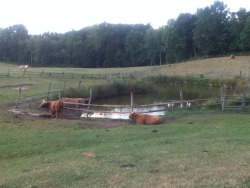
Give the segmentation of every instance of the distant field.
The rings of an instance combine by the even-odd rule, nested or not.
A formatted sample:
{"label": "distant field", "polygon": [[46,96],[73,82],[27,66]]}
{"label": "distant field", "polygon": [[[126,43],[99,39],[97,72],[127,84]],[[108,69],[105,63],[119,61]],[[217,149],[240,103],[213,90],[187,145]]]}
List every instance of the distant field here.
{"label": "distant field", "polygon": [[[116,73],[127,74],[140,73],[148,75],[166,74],[169,75],[195,75],[204,74],[205,76],[224,77],[229,77],[240,76],[240,73],[244,77],[248,77],[250,70],[250,56],[236,56],[235,59],[230,59],[229,57],[213,58],[191,61],[181,63],[149,67],[151,66],[143,67],[137,67],[115,68],[42,68],[30,67],[26,72],[32,72],[41,73],[42,71],[47,72],[54,72],[61,73],[63,72],[67,73],[82,74],[118,74]],[[11,71],[14,71],[22,76],[22,71],[18,71],[18,65],[13,65],[4,63],[0,63],[0,73]]]}

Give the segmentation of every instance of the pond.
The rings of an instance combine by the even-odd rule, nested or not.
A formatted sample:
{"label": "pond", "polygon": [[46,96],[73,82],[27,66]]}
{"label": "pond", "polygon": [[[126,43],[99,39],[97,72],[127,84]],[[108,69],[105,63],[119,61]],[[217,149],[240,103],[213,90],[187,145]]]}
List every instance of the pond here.
{"label": "pond", "polygon": [[[215,98],[220,97],[220,88],[218,87],[214,88],[206,87],[201,87],[181,86],[177,86],[164,84],[160,84],[155,87],[155,91],[153,93],[147,94],[135,94],[133,95],[134,99],[134,103],[142,105],[143,104],[162,103],[174,100],[179,101],[180,99],[180,88],[182,89],[183,99],[184,100],[191,100],[204,99]],[[102,104],[119,105],[130,105],[131,95],[126,95],[128,96],[119,96],[110,98],[102,99],[99,100],[94,103],[98,104]]]}
{"label": "pond", "polygon": [[[205,87],[179,86],[163,84],[160,84],[155,87],[154,92],[147,94],[133,94],[133,102],[134,106],[133,110],[137,112],[152,114],[164,115],[169,109],[176,108],[185,108],[197,105],[202,101],[209,99],[220,98],[220,88],[218,87],[215,88]],[[90,117],[100,118],[123,119],[128,119],[129,114],[131,111],[131,95],[125,96],[120,96],[102,99],[96,101],[93,103],[100,105],[107,105],[106,109],[99,107],[97,110],[102,112],[96,112]],[[108,108],[108,104],[109,105],[123,105],[123,107]],[[181,104],[181,92],[183,101]],[[107,112],[112,110],[112,113]]]}

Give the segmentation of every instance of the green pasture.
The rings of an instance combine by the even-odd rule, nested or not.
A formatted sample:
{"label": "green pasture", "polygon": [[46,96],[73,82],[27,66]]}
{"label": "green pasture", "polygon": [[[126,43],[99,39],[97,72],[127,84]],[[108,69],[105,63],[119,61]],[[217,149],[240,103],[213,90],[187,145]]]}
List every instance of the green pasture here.
{"label": "green pasture", "polygon": [[[250,136],[250,116],[246,114],[226,114],[222,113],[212,114],[197,114],[181,117],[167,124],[154,126],[137,126],[123,122],[118,122],[119,126],[111,128],[102,128],[94,126],[95,120],[86,121],[45,119],[29,120],[24,120],[4,112],[1,116],[0,131],[0,187],[144,187],[250,187]],[[102,126],[109,122],[102,121]]]}
{"label": "green pasture", "polygon": [[[80,79],[55,77],[47,78],[42,78],[38,76],[24,76],[21,73],[14,77],[0,77],[0,187],[136,187],[149,188],[156,187],[250,187],[250,116],[248,112],[237,111],[217,112],[192,111],[188,113],[172,114],[165,114],[169,120],[166,124],[154,126],[136,126],[130,121],[83,119],[79,120],[32,118],[14,115],[7,110],[16,99],[19,85],[28,86],[23,92],[27,95],[34,95],[40,93],[47,92],[49,83],[59,88],[63,82],[68,87],[78,87]],[[81,71],[93,72],[94,69],[53,68],[53,71],[63,72],[70,71],[74,72]],[[106,84],[105,80],[97,79],[82,79],[82,84],[91,85],[100,83]],[[13,65],[0,63],[1,71],[18,69],[17,65]],[[106,69],[107,72],[129,71],[124,67],[123,70],[113,69]],[[42,71],[44,68],[31,68],[32,71]],[[137,69],[147,70],[147,67],[141,67]]]}

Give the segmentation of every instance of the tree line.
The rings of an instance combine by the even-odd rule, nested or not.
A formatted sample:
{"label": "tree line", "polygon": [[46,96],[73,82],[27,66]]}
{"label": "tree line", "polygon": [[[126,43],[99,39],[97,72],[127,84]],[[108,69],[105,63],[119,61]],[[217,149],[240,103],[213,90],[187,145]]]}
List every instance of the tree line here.
{"label": "tree line", "polygon": [[155,29],[149,24],[117,24],[103,23],[84,28],[77,31],[73,30],[63,34],[53,33],[48,32],[40,35],[29,35],[27,29],[22,25],[15,25],[5,28],[0,28],[0,61],[4,61],[22,64],[28,64],[32,66],[85,67],[91,68],[100,67],[117,67],[140,66],[159,65],[179,62],[202,57],[225,55],[232,53],[249,53],[250,49],[250,12],[241,7],[237,12],[230,12],[230,9],[222,1],[215,1],[213,5],[198,9],[195,14],[186,13],[182,13],[175,19],[170,19],[165,26]]}

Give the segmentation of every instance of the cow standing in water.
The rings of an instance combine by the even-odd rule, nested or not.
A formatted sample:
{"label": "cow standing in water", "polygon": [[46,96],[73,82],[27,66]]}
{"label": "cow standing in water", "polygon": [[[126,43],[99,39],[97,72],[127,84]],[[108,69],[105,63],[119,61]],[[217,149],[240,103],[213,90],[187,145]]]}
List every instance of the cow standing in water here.
{"label": "cow standing in water", "polygon": [[40,105],[41,108],[45,108],[49,109],[50,113],[51,111],[52,118],[58,118],[59,114],[60,116],[63,110],[63,104],[61,100],[53,101],[47,101],[43,100],[43,101]]}

